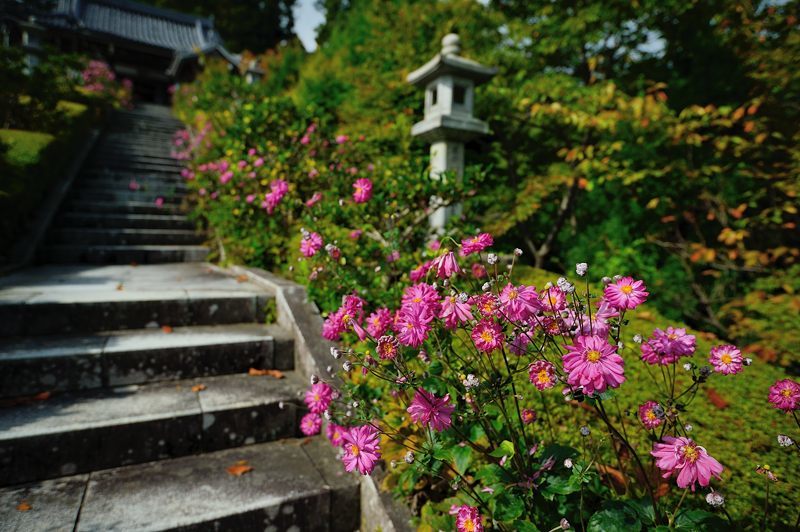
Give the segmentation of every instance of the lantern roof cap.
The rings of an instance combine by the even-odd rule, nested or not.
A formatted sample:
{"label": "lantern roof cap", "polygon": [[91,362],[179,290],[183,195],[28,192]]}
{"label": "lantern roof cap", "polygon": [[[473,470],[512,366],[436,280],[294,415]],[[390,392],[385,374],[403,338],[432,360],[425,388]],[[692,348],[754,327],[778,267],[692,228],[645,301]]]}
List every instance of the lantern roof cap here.
{"label": "lantern roof cap", "polygon": [[477,85],[487,82],[497,73],[497,68],[488,67],[469,59],[459,56],[460,48],[460,38],[455,34],[448,34],[442,40],[442,50],[423,66],[407,75],[407,82],[417,86],[425,86],[435,78],[447,75],[453,75],[471,80]]}

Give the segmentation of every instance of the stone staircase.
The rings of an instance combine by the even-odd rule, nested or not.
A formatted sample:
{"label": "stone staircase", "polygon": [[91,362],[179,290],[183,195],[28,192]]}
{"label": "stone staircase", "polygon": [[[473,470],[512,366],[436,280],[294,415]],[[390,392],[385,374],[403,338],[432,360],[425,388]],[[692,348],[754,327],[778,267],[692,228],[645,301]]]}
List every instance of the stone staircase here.
{"label": "stone staircase", "polygon": [[[130,199],[125,191],[106,202],[88,177],[77,188],[55,228],[45,255],[49,260],[104,262],[113,264],[42,265],[0,278],[0,531],[219,530],[357,530],[360,520],[358,479],[345,473],[322,437],[300,439],[297,428],[307,381],[295,368],[295,334],[275,322],[275,295],[248,279],[197,261],[183,230],[167,223],[129,225],[134,217],[182,217],[177,214],[155,214],[149,200]],[[154,109],[121,115],[138,131],[139,118],[152,130],[163,128],[162,142],[168,140],[166,115],[153,124]],[[141,159],[154,168],[168,165],[142,152],[116,163],[111,156],[102,163],[122,177],[128,162]],[[95,165],[113,137],[115,123],[89,165]],[[250,368],[279,370],[272,375],[249,375]],[[173,238],[176,254],[164,250],[166,237]],[[253,467],[237,476],[235,466]]]}
{"label": "stone staircase", "polygon": [[149,264],[171,262],[203,261],[209,251],[203,246],[204,236],[196,231],[195,226],[182,212],[181,208],[186,194],[186,187],[179,173],[182,166],[170,156],[172,136],[181,124],[171,116],[168,107],[142,104],[133,110],[116,111],[83,167],[62,207],[39,255],[40,262],[53,263]]}

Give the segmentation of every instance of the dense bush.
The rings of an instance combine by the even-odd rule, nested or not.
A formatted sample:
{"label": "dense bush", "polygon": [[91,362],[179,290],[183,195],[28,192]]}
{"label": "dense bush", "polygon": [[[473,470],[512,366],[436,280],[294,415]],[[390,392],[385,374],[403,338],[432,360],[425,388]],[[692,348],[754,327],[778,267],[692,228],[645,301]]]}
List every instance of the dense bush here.
{"label": "dense bush", "polygon": [[[181,87],[174,96],[179,115],[194,127],[175,136],[175,157],[192,161],[184,172],[197,206],[195,213],[211,229],[218,258],[224,261],[238,261],[278,270],[307,284],[311,280],[312,295],[325,308],[335,307],[341,292],[357,291],[372,300],[379,300],[398,289],[397,280],[420,259],[417,250],[425,244],[430,197],[437,195],[443,206],[464,194],[464,187],[477,182],[482,176],[470,173],[464,183],[456,180],[430,181],[423,160],[387,155],[381,145],[354,132],[349,134],[337,131],[325,116],[297,108],[289,97],[265,97],[258,85],[249,85],[221,68],[210,67],[204,74],[199,84]],[[327,248],[303,247],[314,232],[325,232]],[[325,267],[310,267],[307,259],[318,252],[330,258]],[[232,99],[221,99],[216,96],[223,93],[234,95]]]}

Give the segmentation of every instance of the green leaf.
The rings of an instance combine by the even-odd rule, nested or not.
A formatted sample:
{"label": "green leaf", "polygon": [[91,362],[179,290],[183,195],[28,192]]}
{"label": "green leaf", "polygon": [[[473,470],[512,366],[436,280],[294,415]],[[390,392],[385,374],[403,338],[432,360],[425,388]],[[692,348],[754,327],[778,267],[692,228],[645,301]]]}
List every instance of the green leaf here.
{"label": "green leaf", "polygon": [[590,519],[587,528],[587,532],[636,532],[642,529],[642,525],[634,511],[623,504],[619,503],[595,513]]}
{"label": "green leaf", "polygon": [[543,497],[548,500],[553,500],[556,495],[568,495],[580,490],[580,483],[577,478],[572,476],[568,477],[563,477],[555,475],[552,475],[547,477],[540,491]]}
{"label": "green leaf", "polygon": [[653,508],[652,501],[648,498],[644,498],[640,499],[635,499],[624,501],[625,504],[634,512],[643,523],[651,524],[655,524],[655,513]]}
{"label": "green leaf", "polygon": [[518,520],[514,522],[514,530],[518,532],[540,532],[540,528],[539,530],[534,524],[529,521]]}
{"label": "green leaf", "polygon": [[681,511],[675,519],[674,526],[674,530],[691,531],[712,531],[719,530],[726,527],[727,523],[717,515],[703,510],[687,510]]}
{"label": "green leaf", "polygon": [[490,453],[490,456],[497,458],[502,458],[502,456],[513,457],[515,453],[513,443],[505,439],[495,450]]}
{"label": "green leaf", "polygon": [[464,474],[472,461],[472,448],[467,445],[463,446],[456,445],[452,450],[452,455],[456,471],[460,474]]}
{"label": "green leaf", "polygon": [[493,518],[499,521],[511,521],[518,518],[524,513],[525,507],[523,499],[517,495],[508,492],[507,491],[494,499],[494,507]]}

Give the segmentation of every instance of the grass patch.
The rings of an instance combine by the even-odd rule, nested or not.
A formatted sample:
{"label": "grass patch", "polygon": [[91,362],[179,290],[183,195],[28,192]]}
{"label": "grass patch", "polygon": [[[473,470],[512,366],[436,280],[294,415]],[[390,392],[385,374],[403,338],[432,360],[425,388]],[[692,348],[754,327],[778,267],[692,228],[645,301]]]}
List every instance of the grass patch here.
{"label": "grass patch", "polygon": [[[55,141],[55,136],[47,133],[20,130],[0,129],[0,141],[4,146],[5,150],[4,157],[7,164],[20,169],[38,163],[41,157],[42,152]],[[2,192],[6,192],[4,188]]]}

